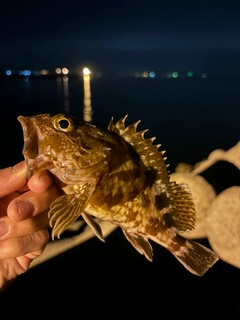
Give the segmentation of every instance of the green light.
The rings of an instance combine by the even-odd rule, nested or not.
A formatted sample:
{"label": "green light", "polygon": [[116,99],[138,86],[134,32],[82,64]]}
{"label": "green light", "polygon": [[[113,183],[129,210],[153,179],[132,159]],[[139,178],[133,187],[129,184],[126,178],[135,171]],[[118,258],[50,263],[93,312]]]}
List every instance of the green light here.
{"label": "green light", "polygon": [[172,75],[173,78],[177,78],[178,76],[178,72],[173,72]]}
{"label": "green light", "polygon": [[188,71],[188,73],[187,73],[189,77],[192,77],[193,76],[193,72],[192,71]]}

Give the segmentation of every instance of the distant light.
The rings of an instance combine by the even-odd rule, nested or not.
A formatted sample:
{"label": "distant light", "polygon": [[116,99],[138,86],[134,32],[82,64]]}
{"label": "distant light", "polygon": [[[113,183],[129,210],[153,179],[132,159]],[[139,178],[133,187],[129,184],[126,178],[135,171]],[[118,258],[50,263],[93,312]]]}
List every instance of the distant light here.
{"label": "distant light", "polygon": [[84,75],[88,75],[92,72],[86,67],[84,68],[83,69],[83,73]]}
{"label": "distant light", "polygon": [[66,75],[69,73],[69,70],[66,68],[62,68],[62,72],[65,76]]}
{"label": "distant light", "polygon": [[41,69],[40,72],[41,75],[45,75],[49,74],[49,71],[45,69]]}
{"label": "distant light", "polygon": [[31,71],[29,70],[19,70],[18,73],[21,77],[22,75],[25,76],[30,76],[31,75]]}
{"label": "distant light", "polygon": [[168,78],[172,78],[172,73],[170,72],[168,72],[167,75]]}
{"label": "distant light", "polygon": [[61,74],[61,68],[56,68],[55,71],[57,74]]}
{"label": "distant light", "polygon": [[141,77],[141,73],[139,72],[135,72],[134,76],[137,77]]}
{"label": "distant light", "polygon": [[154,78],[155,76],[155,72],[151,71],[149,74],[149,76],[150,78]]}
{"label": "distant light", "polygon": [[177,78],[178,76],[178,72],[173,72],[172,75],[173,78]]}
{"label": "distant light", "polygon": [[202,73],[202,78],[207,78],[208,74],[207,76],[207,73]]}
{"label": "distant light", "polygon": [[23,70],[22,73],[22,75],[26,76],[30,76],[31,75],[31,71],[29,70]]}
{"label": "distant light", "polygon": [[188,71],[188,73],[187,73],[189,77],[192,77],[193,75],[193,71]]}
{"label": "distant light", "polygon": [[142,76],[145,78],[149,77],[148,76],[148,72],[146,71],[144,72],[143,72]]}
{"label": "distant light", "polygon": [[9,76],[12,74],[11,70],[6,70],[6,75]]}
{"label": "distant light", "polygon": [[32,73],[34,76],[39,76],[40,75],[40,71],[38,70],[33,70]]}

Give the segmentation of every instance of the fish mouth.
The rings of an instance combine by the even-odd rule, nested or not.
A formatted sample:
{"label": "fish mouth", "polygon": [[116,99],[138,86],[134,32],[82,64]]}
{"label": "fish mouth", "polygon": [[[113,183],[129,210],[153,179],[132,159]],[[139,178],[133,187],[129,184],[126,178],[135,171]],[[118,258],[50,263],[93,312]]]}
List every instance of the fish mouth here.
{"label": "fish mouth", "polygon": [[[27,168],[27,179],[28,179],[36,173],[44,170],[49,169],[53,166],[48,163],[48,165],[43,161],[43,157],[41,155],[39,151],[39,144],[40,138],[35,125],[31,118],[22,116],[20,116],[17,118],[20,123],[22,127],[24,143],[22,152],[24,156],[26,162]],[[45,166],[42,165],[45,164]]]}

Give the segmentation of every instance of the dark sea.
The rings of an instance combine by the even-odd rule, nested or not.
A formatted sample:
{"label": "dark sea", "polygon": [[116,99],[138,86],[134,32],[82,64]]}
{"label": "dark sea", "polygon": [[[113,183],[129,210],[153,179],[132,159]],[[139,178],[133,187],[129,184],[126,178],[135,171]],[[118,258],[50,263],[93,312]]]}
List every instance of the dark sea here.
{"label": "dark sea", "polygon": [[[9,308],[10,319],[21,318],[18,311],[33,315],[28,309],[29,305],[35,306],[35,312],[40,316],[52,311],[55,317],[63,316],[62,311],[68,312],[68,318],[77,319],[89,313],[89,317],[100,314],[105,319],[124,318],[131,313],[133,318],[144,317],[162,319],[181,317],[185,319],[206,318],[219,319],[224,314],[228,315],[225,319],[239,319],[240,308],[239,297],[240,271],[236,268],[220,261],[202,277],[195,276],[186,271],[168,251],[157,245],[153,244],[155,262],[151,263],[135,251],[124,237],[121,230],[117,229],[102,243],[96,237],[79,246],[60,255],[20,276],[3,295],[0,300],[0,304],[20,302],[21,308]],[[226,150],[234,146],[240,139],[240,77],[224,77],[163,79],[165,78],[91,78],[91,103],[93,111],[92,123],[106,128],[112,115],[116,121],[128,113],[127,125],[141,119],[139,129],[149,129],[145,137],[156,136],[156,142],[162,145],[161,149],[165,151],[172,172],[180,161],[194,164],[204,159],[215,149],[220,148]],[[32,115],[42,113],[68,113],[82,120],[83,115],[83,80],[79,77],[60,78],[50,77],[34,78],[13,78],[0,79],[0,101],[1,113],[0,136],[1,151],[0,168],[12,165],[23,159],[22,152],[23,141],[21,127],[17,119],[18,115]],[[217,176],[222,181],[223,170],[219,170]],[[208,245],[207,240],[203,238],[200,243]],[[86,303],[91,303],[92,308],[86,307]]]}
{"label": "dark sea", "polygon": [[[93,110],[92,123],[106,128],[111,117],[117,120],[128,113],[127,125],[140,119],[139,129],[150,129],[145,137],[156,136],[156,142],[162,145],[161,149],[167,151],[168,162],[172,172],[179,161],[194,164],[207,156],[215,148],[229,149],[239,141],[240,95],[240,77],[230,77],[194,78],[136,78],[132,77],[126,78],[91,78],[91,105]],[[83,115],[83,82],[81,77],[58,78],[54,77],[39,77],[31,78],[1,79],[0,87],[1,126],[0,130],[2,155],[0,161],[0,167],[14,164],[17,160],[22,159],[21,150],[23,144],[20,124],[17,120],[17,115],[32,115],[42,113],[69,113],[82,120]]]}

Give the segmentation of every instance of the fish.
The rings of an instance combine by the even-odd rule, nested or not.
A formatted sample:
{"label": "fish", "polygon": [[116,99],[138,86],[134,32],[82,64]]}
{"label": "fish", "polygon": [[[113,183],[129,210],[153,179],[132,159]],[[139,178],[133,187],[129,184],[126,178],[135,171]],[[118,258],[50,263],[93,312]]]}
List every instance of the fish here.
{"label": "fish", "polygon": [[145,138],[146,130],[137,131],[140,120],[127,126],[125,125],[127,114],[115,123],[112,117],[106,129],[98,127],[88,122],[78,120],[70,115],[62,114],[51,115],[47,113],[33,116],[19,116],[18,119],[22,127],[24,143],[23,148],[23,154],[27,164],[27,179],[37,173],[46,170],[52,173],[64,192],[50,206],[48,214],[50,227],[52,228],[52,239],[59,238],[62,232],[77,219],[82,217],[100,240],[105,241],[102,231],[97,219],[107,221],[121,228],[125,237],[139,253],[146,257],[148,261],[153,261],[152,241],[169,250],[187,270],[196,275],[201,276],[218,261],[218,256],[210,249],[194,241],[185,239],[183,235],[195,227],[196,212],[191,192],[187,184],[178,184],[170,179],[164,151],[159,150],[161,145],[154,144],[155,137],[151,138]]}

